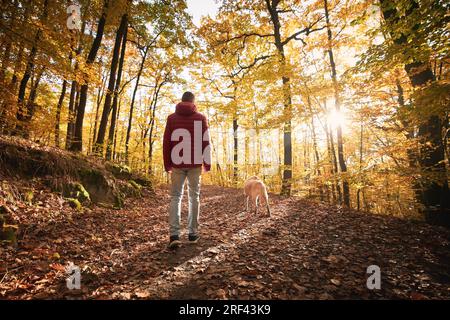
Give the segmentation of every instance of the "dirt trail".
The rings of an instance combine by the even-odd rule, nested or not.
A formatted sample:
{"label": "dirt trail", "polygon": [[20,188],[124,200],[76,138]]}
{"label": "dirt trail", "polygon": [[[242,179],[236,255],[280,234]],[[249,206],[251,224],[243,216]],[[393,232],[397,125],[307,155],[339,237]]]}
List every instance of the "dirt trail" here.
{"label": "dirt trail", "polygon": [[[196,245],[185,244],[176,251],[167,250],[168,233],[167,218],[168,195],[166,189],[159,189],[154,196],[144,191],[144,198],[128,199],[123,210],[110,210],[96,207],[84,213],[76,213],[53,198],[46,200],[40,208],[19,210],[19,219],[25,231],[17,249],[0,247],[0,298],[127,299],[143,298],[182,299],[347,299],[352,298],[375,299],[389,298],[420,299],[450,298],[450,269],[449,231],[440,227],[384,216],[377,216],[344,211],[339,208],[298,199],[271,196],[272,218],[243,213],[244,200],[241,190],[203,185],[201,216],[201,241]],[[82,268],[81,290],[66,289],[64,265],[70,261]],[[374,264],[381,268],[381,290],[368,290],[366,268]],[[184,200],[182,219],[182,225],[185,230],[187,208]],[[187,236],[184,232],[181,237],[186,240]]]}

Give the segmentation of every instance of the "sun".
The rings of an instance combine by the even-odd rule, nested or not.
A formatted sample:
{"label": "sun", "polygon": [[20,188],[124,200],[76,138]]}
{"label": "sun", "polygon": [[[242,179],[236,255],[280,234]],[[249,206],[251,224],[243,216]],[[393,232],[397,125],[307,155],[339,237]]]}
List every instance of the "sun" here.
{"label": "sun", "polygon": [[327,117],[327,121],[330,126],[334,129],[336,129],[340,126],[344,131],[344,128],[346,128],[347,122],[347,120],[344,113],[342,111],[338,111],[334,109],[330,111],[329,110]]}

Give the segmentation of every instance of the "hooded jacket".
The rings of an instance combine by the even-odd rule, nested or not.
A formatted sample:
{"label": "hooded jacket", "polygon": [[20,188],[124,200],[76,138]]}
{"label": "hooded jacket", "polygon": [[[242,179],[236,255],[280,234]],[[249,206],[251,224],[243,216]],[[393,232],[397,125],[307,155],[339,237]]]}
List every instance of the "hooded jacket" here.
{"label": "hooded jacket", "polygon": [[[164,133],[163,142],[163,154],[165,171],[169,172],[174,168],[192,168],[204,166],[205,171],[210,171],[210,143],[209,134],[204,134],[208,129],[207,119],[204,115],[198,112],[195,104],[190,102],[181,102],[176,105],[176,111],[168,116]],[[184,141],[185,138],[190,140],[190,160],[184,161],[189,156],[184,154],[185,148],[181,148],[181,145],[188,146],[189,141]],[[199,162],[195,157],[194,153],[201,151],[202,156]],[[178,159],[172,159],[172,152],[176,146],[177,148],[173,155]],[[182,163],[178,163],[180,158],[183,158]],[[200,141],[195,141],[196,137]],[[197,132],[194,131],[196,127]]]}

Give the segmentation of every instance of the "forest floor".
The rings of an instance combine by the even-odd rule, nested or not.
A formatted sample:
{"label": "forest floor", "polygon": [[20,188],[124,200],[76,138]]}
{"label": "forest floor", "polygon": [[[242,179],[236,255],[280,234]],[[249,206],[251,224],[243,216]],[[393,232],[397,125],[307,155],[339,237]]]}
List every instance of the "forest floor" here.
{"label": "forest floor", "polygon": [[[168,250],[167,206],[169,199],[166,187],[157,188],[155,195],[144,189],[143,198],[129,198],[122,210],[92,207],[81,214],[68,207],[57,195],[41,191],[36,197],[34,205],[15,209],[16,216],[23,231],[17,248],[0,246],[0,299],[436,299],[450,299],[450,269],[449,230],[419,222],[384,216],[369,215],[297,198],[284,198],[270,194],[272,213],[271,218],[244,212],[244,198],[241,190],[203,185],[201,216],[201,238],[197,245],[185,243],[177,250]],[[64,266],[70,261],[81,268],[81,290],[70,290],[66,287]],[[369,290],[366,286],[368,265],[379,265],[381,272],[381,290]],[[186,227],[186,205],[184,200],[181,226]],[[186,243],[187,235],[183,232],[182,237]]]}

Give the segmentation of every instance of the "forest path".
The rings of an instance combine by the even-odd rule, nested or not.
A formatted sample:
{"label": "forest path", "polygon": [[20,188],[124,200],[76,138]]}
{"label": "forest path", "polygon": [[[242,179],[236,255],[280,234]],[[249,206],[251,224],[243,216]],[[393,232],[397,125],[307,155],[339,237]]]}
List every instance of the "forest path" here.
{"label": "forest path", "polygon": [[[450,299],[450,269],[449,230],[421,223],[385,216],[362,214],[327,205],[299,199],[270,195],[272,217],[244,213],[244,197],[241,190],[214,186],[202,186],[201,240],[195,245],[185,243],[177,250],[168,250],[167,206],[169,199],[167,189],[158,189],[153,196],[145,190],[142,198],[128,199],[123,210],[95,208],[82,214],[65,215],[63,210],[46,220],[32,221],[18,249],[1,249],[0,258],[7,263],[0,267],[0,298],[127,299],[142,298],[157,299],[216,299],[337,299],[360,298],[374,299],[391,298],[415,299],[442,298]],[[66,289],[64,266],[70,260],[82,269],[81,290]],[[370,290],[366,288],[367,267],[374,264],[381,268],[381,290]],[[185,198],[183,202],[182,226],[185,231],[187,207]],[[184,231],[181,238],[186,242],[187,235]]]}

